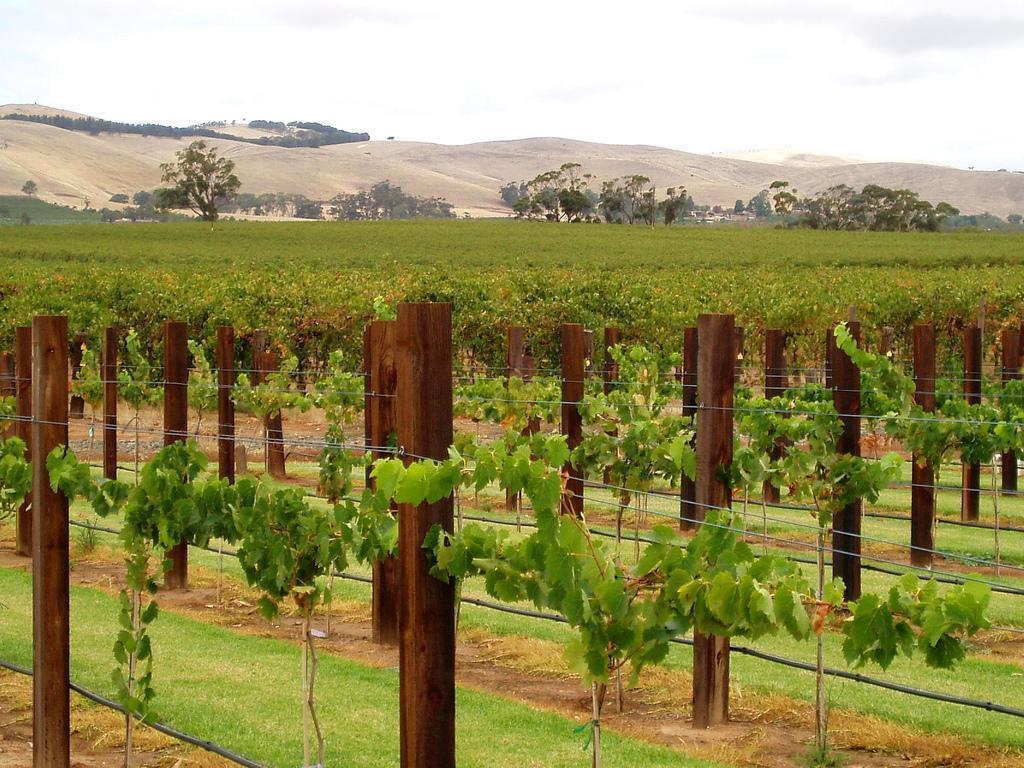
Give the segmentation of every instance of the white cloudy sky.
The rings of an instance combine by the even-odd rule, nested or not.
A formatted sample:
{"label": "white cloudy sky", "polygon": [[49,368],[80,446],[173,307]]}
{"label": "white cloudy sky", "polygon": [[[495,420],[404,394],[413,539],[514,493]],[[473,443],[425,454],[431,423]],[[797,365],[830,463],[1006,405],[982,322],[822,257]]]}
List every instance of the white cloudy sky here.
{"label": "white cloudy sky", "polygon": [[1024,0],[717,0],[649,2],[472,1],[216,0],[0,0],[0,102],[39,102],[119,120],[187,124],[214,119],[317,120],[383,137],[451,143],[550,135],[617,143],[646,143],[699,152],[728,152],[781,147],[851,154],[874,159],[922,159],[966,167],[1024,169]]}

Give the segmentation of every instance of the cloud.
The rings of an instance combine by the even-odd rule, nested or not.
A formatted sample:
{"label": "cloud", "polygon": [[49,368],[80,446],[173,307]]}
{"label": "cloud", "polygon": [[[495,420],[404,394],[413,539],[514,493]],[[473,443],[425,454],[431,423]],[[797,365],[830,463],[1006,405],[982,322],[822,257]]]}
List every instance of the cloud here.
{"label": "cloud", "polygon": [[898,60],[894,63],[886,62],[872,68],[863,67],[851,72],[837,74],[834,79],[838,85],[847,85],[855,87],[889,87],[908,84],[928,79],[950,75],[956,72],[948,60],[922,54],[908,59]]}
{"label": "cloud", "polygon": [[539,90],[534,93],[535,98],[542,102],[577,103],[597,97],[602,97],[632,90],[642,85],[640,82],[604,82],[582,83],[566,86],[558,86]]}
{"label": "cloud", "polygon": [[299,0],[281,5],[276,3],[266,10],[266,18],[271,21],[299,28],[344,28],[365,24],[389,26],[406,26],[423,21],[429,17],[421,11],[415,10],[357,4],[346,4],[324,0]]}
{"label": "cloud", "polygon": [[975,48],[992,48],[1024,43],[1024,15],[1018,5],[983,0],[968,5],[933,2],[922,5],[909,2],[895,5],[862,3],[858,5],[829,3],[818,0],[790,0],[769,5],[751,2],[731,3],[725,6],[709,6],[692,11],[692,15],[742,25],[768,25],[792,28],[801,26],[829,30],[839,35],[850,35],[875,50],[898,55],[937,51],[941,52]]}
{"label": "cloud", "polygon": [[876,15],[853,20],[855,34],[866,43],[877,49],[895,54],[908,54],[926,52],[941,52],[974,48],[993,48],[1024,43],[1024,18],[1007,18],[972,16],[963,17],[944,14],[923,14],[919,16],[893,19]]}

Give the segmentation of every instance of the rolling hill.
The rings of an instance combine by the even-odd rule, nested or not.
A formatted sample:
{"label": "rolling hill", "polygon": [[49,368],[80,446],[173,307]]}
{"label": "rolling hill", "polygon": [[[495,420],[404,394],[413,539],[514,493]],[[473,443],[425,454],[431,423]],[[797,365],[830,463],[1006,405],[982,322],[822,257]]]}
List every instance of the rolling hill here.
{"label": "rolling hill", "polygon": [[[858,188],[869,183],[916,190],[925,200],[951,202],[965,213],[1024,214],[1024,173],[971,171],[917,163],[869,163],[828,156],[793,153],[763,153],[750,156],[702,155],[651,146],[599,144],[560,138],[532,138],[452,146],[408,141],[369,141],[327,146],[287,148],[221,140],[209,141],[234,160],[245,191],[299,193],[314,199],[327,199],[340,192],[355,192],[385,178],[417,195],[442,197],[473,216],[508,215],[496,192],[507,181],[526,179],[568,161],[577,161],[600,179],[636,173],[649,176],[657,187],[684,185],[698,202],[731,206],[736,199],[746,200],[776,179],[787,179],[802,193],[814,193],[841,182]],[[40,199],[80,207],[87,199],[92,207],[103,207],[112,195],[152,188],[160,183],[159,163],[168,161],[189,140],[126,134],[75,132],[41,124],[0,119],[0,195],[18,194],[26,179],[37,181]],[[39,105],[7,105],[0,108],[0,115],[16,112],[27,114],[73,114]],[[229,124],[222,130],[248,136],[260,133]]]}

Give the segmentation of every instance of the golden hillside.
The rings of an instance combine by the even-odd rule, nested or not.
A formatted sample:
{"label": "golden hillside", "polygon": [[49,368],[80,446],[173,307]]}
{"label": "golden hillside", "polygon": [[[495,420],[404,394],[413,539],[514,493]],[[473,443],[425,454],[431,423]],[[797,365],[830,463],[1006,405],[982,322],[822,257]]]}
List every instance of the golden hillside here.
{"label": "golden hillside", "polygon": [[[232,141],[213,141],[223,154],[235,160],[244,191],[300,193],[314,199],[327,199],[340,192],[352,192],[386,178],[414,194],[446,198],[460,211],[476,216],[508,214],[496,192],[505,181],[527,179],[567,161],[577,161],[600,179],[635,173],[649,176],[658,187],[684,185],[699,203],[730,205],[738,198],[746,200],[776,179],[787,179],[802,193],[814,193],[841,182],[858,188],[869,183],[913,189],[932,202],[948,201],[967,213],[990,212],[1000,216],[1024,211],[1024,173],[970,171],[916,163],[864,163],[817,155],[776,153],[769,162],[722,155],[701,155],[650,146],[600,144],[556,138],[534,138],[453,146],[403,141],[375,141],[310,148],[267,147]],[[159,163],[168,161],[188,141],[126,134],[85,134],[34,123],[0,120],[0,194],[18,194],[25,180],[36,180],[41,199],[81,207],[87,199],[94,208],[106,205],[111,195],[153,188],[160,183]],[[0,113],[73,114],[36,105],[5,105]],[[226,125],[221,130],[256,135],[242,126]]]}

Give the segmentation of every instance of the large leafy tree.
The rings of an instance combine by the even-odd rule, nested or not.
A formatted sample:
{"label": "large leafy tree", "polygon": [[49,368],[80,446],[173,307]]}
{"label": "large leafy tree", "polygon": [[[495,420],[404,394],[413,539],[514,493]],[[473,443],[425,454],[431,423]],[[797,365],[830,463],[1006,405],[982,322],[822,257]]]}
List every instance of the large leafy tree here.
{"label": "large leafy tree", "polygon": [[218,217],[218,206],[235,197],[242,183],[234,173],[235,162],[218,156],[215,148],[208,148],[204,141],[194,141],[186,149],[176,152],[176,162],[161,164],[162,182],[169,185],[156,191],[157,208],[165,210],[175,208],[189,208],[206,221],[216,221]]}

